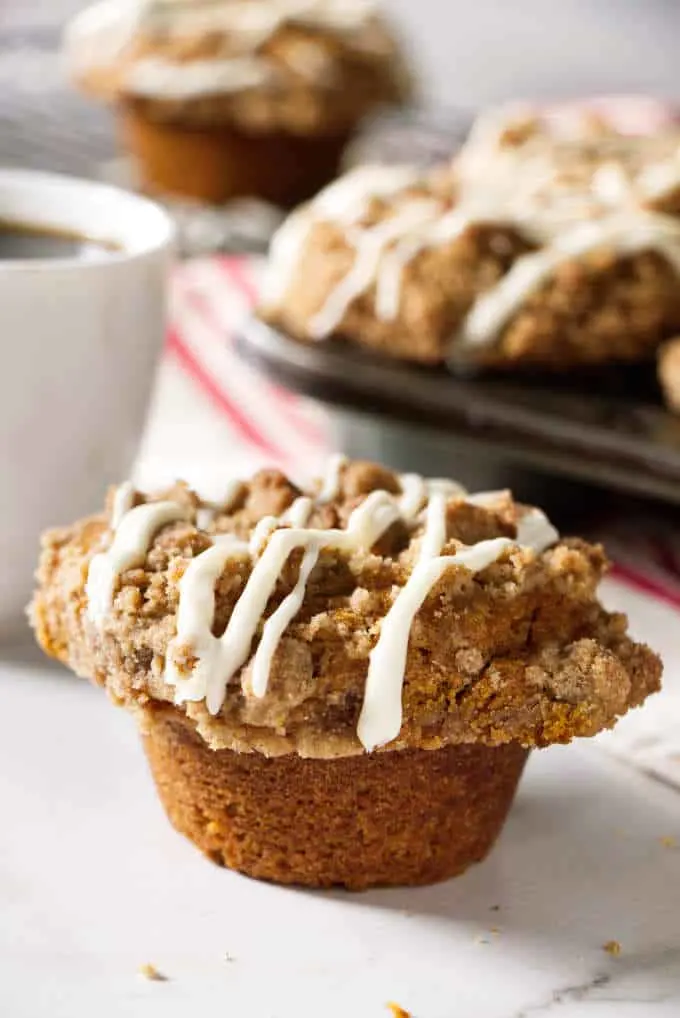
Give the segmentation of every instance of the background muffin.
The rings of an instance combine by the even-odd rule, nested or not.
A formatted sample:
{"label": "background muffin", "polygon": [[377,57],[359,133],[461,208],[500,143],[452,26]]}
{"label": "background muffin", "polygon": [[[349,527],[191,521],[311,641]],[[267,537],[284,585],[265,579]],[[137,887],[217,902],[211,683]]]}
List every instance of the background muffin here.
{"label": "background muffin", "polygon": [[507,368],[534,367],[557,369],[645,360],[680,327],[680,223],[676,215],[680,192],[680,132],[672,127],[650,138],[626,137],[591,117],[561,134],[529,114],[484,118],[452,165],[430,175],[403,167],[363,167],[330,187],[283,226],[272,244],[268,282],[263,299],[263,316],[292,336],[309,342],[335,337],[376,348],[388,355],[426,363],[461,362]]}
{"label": "background muffin", "polygon": [[137,159],[142,182],[149,190],[218,202],[240,195],[255,195],[283,204],[293,204],[317,190],[335,174],[343,148],[361,118],[384,104],[402,103],[411,91],[399,47],[370,0],[106,0],[77,17],[66,32],[66,51],[71,74],[84,90],[116,104],[124,142]]}

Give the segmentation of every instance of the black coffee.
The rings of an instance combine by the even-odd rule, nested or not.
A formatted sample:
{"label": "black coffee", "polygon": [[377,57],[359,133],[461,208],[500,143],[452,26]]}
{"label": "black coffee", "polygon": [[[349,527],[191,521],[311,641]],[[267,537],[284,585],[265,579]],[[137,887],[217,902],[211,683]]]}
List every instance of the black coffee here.
{"label": "black coffee", "polygon": [[39,226],[0,220],[0,260],[72,259],[99,260],[111,256],[118,248],[115,244],[67,232],[53,231]]}

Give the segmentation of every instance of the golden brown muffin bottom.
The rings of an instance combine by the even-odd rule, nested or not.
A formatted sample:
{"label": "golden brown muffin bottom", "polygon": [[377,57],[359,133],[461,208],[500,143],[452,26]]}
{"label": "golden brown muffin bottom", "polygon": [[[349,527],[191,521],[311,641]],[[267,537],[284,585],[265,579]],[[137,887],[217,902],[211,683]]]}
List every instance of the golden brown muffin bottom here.
{"label": "golden brown muffin bottom", "polygon": [[436,750],[405,750],[329,760],[301,758],[295,754],[274,758],[209,749],[185,718],[169,707],[145,709],[142,724],[146,752],[161,800],[174,827],[195,843],[213,861],[259,879],[317,887],[343,886],[354,891],[376,886],[429,884],[455,876],[486,856],[501,831],[529,752],[515,743],[503,746],[458,745]]}
{"label": "golden brown muffin bottom", "polygon": [[229,125],[217,124],[205,127],[153,120],[145,116],[132,101],[121,105],[117,111],[122,142],[135,159],[142,186],[148,193],[182,196],[218,205],[237,197],[259,197],[282,206],[292,206],[309,197],[331,180],[337,173],[342,153],[349,139],[348,134],[298,136],[281,132],[257,134],[248,134]]}

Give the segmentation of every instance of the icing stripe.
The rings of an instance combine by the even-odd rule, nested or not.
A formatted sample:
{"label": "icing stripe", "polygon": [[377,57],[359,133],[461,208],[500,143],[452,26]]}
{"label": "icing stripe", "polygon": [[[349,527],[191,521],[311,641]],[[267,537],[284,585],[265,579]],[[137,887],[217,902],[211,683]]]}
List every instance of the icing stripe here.
{"label": "icing stripe", "polygon": [[388,743],[398,736],[402,723],[402,693],[408,645],[414,619],[424,602],[446,570],[453,566],[462,566],[473,572],[479,571],[495,561],[504,550],[514,543],[508,539],[499,538],[481,543],[454,556],[436,557],[419,563],[382,622],[379,638],[370,656],[364,699],[357,730],[358,737],[367,752]]}
{"label": "icing stripe", "polygon": [[299,611],[304,600],[308,580],[319,558],[320,548],[313,545],[306,550],[300,567],[297,581],[292,591],[265,623],[261,639],[254,656],[251,682],[253,694],[259,698],[263,697],[267,690],[272,660],[280,641],[286,630]]}
{"label": "icing stripe", "polygon": [[352,303],[369,289],[376,277],[382,256],[388,245],[418,227],[433,221],[440,210],[439,203],[427,200],[409,202],[396,216],[366,230],[358,230],[349,238],[354,240],[356,249],[355,261],[350,271],[329,295],[321,309],[310,320],[307,327],[311,338],[321,339],[332,333],[341,323]]}
{"label": "icing stripe", "polygon": [[598,249],[613,249],[617,254],[626,255],[650,249],[657,251],[668,259],[676,272],[680,273],[680,224],[667,217],[639,214],[634,216],[617,216],[582,224],[565,234],[556,238],[552,245],[537,252],[519,258],[495,286],[481,294],[463,323],[456,345],[466,347],[487,345],[494,341],[501,330],[521,308],[527,298],[552,276],[560,265]]}
{"label": "icing stripe", "polygon": [[115,531],[118,527],[123,518],[130,510],[133,506],[135,491],[133,484],[129,481],[120,485],[116,490],[114,496],[111,515],[111,529]]}
{"label": "icing stripe", "polygon": [[111,608],[116,581],[121,574],[130,569],[143,565],[153,539],[158,531],[165,525],[190,518],[192,512],[186,507],[170,501],[162,501],[143,504],[129,510],[118,522],[113,541],[108,551],[97,555],[90,562],[86,590],[89,618],[97,624],[101,624]]}
{"label": "icing stripe", "polygon": [[[215,610],[215,586],[228,561],[236,557],[248,555],[248,546],[234,537],[225,536],[216,539],[214,545],[199,555],[190,562],[179,584],[179,604],[176,623],[177,631],[167,650],[164,680],[175,689],[174,699],[177,704],[205,699],[209,710],[218,711],[217,700],[223,694],[219,683],[220,669],[220,641],[211,633]],[[177,659],[188,652],[193,660],[191,669],[187,672],[177,665]]]}
{"label": "icing stripe", "polygon": [[473,573],[479,572],[497,560],[507,548],[522,545],[541,551],[557,540],[558,534],[540,510],[534,510],[524,516],[519,525],[516,539],[498,538],[481,542],[472,547],[464,548],[451,556],[440,556],[446,537],[447,495],[435,492],[430,499],[419,561],[382,622],[379,638],[370,656],[364,700],[357,730],[358,737],[368,752],[397,738],[402,724],[402,694],[409,640],[414,619],[426,599],[448,568],[463,567]]}
{"label": "icing stripe", "polygon": [[367,165],[355,169],[325,188],[313,201],[294,211],[283,223],[272,239],[263,289],[263,303],[274,305],[285,296],[293,280],[298,263],[316,221],[327,221],[348,228],[359,222],[375,199],[389,198],[415,184],[421,179],[421,174],[412,167]]}
{"label": "icing stripe", "polygon": [[317,498],[317,503],[324,504],[329,502],[338,497],[340,488],[341,474],[348,461],[347,457],[342,454],[334,454],[329,459],[321,488]]}

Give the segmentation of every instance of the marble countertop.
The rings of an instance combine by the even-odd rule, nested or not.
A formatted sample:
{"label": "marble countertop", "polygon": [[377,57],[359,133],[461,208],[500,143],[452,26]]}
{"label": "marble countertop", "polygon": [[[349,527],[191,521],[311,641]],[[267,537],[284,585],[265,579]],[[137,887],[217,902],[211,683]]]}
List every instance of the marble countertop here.
{"label": "marble countertop", "polygon": [[[175,1018],[201,1014],[249,1018],[389,1018],[388,1001],[397,1002],[415,1018],[590,1018],[678,1018],[680,1005],[680,691],[676,609],[609,579],[602,588],[607,605],[629,612],[634,633],[660,651],[667,667],[664,691],[598,740],[533,754],[504,834],[489,859],[461,878],[439,886],[362,894],[312,893],[260,884],[213,866],[170,828],[157,800],[131,719],[110,707],[103,693],[47,664],[35,651],[0,662],[0,1013],[5,1018]],[[180,463],[208,475],[228,457],[232,472],[239,473],[238,454],[222,421],[166,362],[137,473],[152,484],[165,470],[170,446]],[[212,461],[196,462],[196,435],[210,428]],[[138,969],[152,963],[168,981],[149,982]],[[618,956],[603,949],[611,941],[621,946]]]}
{"label": "marble countertop", "polygon": [[[130,717],[110,707],[103,693],[41,662],[15,660],[0,667],[0,804],[0,1013],[12,1018],[155,1018],[211,1013],[246,1018],[370,1018],[389,1016],[388,1001],[396,1001],[416,1018],[523,1018],[551,1013],[563,1018],[660,1018],[680,1015],[680,793],[610,755],[594,742],[534,753],[503,836],[488,860],[458,879],[435,887],[354,894],[305,892],[260,884],[211,865],[169,826],[157,801]],[[168,979],[153,983],[138,973],[149,962]],[[612,940],[621,946],[617,956],[603,949]]]}

